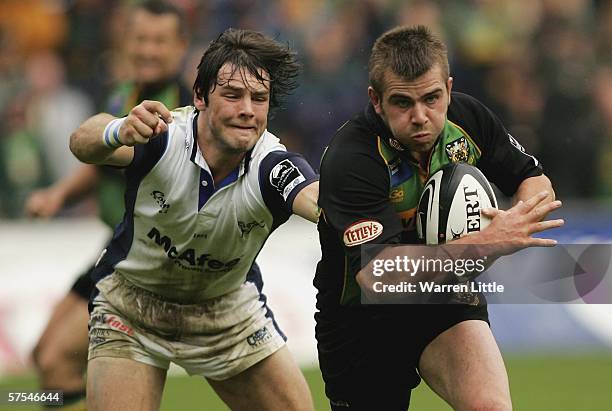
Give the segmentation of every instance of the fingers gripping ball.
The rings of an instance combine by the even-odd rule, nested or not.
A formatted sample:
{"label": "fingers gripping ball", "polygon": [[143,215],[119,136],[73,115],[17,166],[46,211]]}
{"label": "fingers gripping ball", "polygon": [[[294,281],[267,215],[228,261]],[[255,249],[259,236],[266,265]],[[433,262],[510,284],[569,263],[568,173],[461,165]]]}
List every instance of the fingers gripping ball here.
{"label": "fingers gripping ball", "polygon": [[481,213],[482,208],[497,208],[497,201],[492,187],[482,172],[475,167],[464,163],[456,163],[447,165],[432,175],[427,182],[421,195],[418,207],[417,224],[417,231],[420,238],[425,240],[425,244],[441,244],[470,233],[482,230],[490,223],[490,219]]}

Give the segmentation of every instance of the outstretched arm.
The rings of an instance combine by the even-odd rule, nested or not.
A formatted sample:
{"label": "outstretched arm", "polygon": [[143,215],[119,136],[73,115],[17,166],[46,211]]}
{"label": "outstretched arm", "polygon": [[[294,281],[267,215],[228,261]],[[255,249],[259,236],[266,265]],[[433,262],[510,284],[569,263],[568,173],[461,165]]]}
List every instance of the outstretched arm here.
{"label": "outstretched arm", "polygon": [[119,120],[109,114],[103,113],[94,116],[85,121],[70,137],[70,149],[77,158],[85,163],[124,166],[129,165],[134,155],[133,146],[137,144],[147,144],[152,137],[167,131],[167,124],[172,121],[171,113],[162,103],[155,101],[144,101],[132,109],[125,119]]}
{"label": "outstretched arm", "polygon": [[319,191],[319,182],[315,181],[304,188],[298,193],[293,203],[293,212],[298,215],[312,222],[317,223],[319,218],[320,210],[317,204]]}
{"label": "outstretched arm", "polygon": [[[507,211],[494,209],[482,210],[486,215],[492,218],[491,224],[483,230],[460,238],[448,244],[427,247],[402,245],[395,247],[388,247],[383,250],[367,265],[358,272],[356,278],[365,293],[372,289],[375,283],[381,280],[373,274],[375,261],[393,261],[399,256],[405,256],[412,260],[426,259],[424,260],[438,259],[442,256],[454,260],[467,258],[473,260],[487,256],[487,266],[500,256],[507,255],[528,247],[553,247],[557,242],[552,239],[534,237],[533,235],[539,233],[562,226],[565,222],[561,219],[542,221],[547,214],[561,207],[561,201],[544,202],[551,194],[545,190],[533,196],[526,201],[522,201]],[[404,272],[395,272],[387,275],[387,280],[391,283],[401,281],[416,283],[424,280],[445,283],[452,279],[455,274],[442,271],[438,272],[433,272],[425,270],[408,275]],[[483,272],[479,271],[466,274],[466,279],[470,279]],[[462,244],[466,247],[455,247]]]}

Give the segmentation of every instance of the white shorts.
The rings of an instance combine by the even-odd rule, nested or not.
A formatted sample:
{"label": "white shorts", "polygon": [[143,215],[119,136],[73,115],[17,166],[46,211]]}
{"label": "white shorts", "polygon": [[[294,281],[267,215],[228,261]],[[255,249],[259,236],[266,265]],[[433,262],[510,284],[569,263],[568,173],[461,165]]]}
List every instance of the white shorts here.
{"label": "white shorts", "polygon": [[165,301],[158,296],[133,285],[118,273],[114,273],[98,282],[99,295],[94,299],[89,324],[89,359],[100,357],[114,357],[127,358],[167,370],[171,361],[182,367],[191,375],[199,375],[216,380],[223,380],[236,375],[272,354],[285,345],[285,338],[270,315],[268,308],[260,298],[261,294],[254,283],[246,282],[238,289],[225,295],[201,303],[184,305]]}

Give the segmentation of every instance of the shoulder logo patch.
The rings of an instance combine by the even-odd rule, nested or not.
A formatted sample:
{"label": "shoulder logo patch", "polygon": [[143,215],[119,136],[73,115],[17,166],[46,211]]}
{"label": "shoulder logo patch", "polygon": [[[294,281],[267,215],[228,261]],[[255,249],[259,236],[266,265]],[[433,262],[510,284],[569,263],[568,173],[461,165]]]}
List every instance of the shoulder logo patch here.
{"label": "shoulder logo patch", "polygon": [[537,159],[533,156],[527,153],[525,149],[512,135],[508,133],[508,136],[509,140],[513,147],[514,147],[522,153],[527,156],[531,158],[534,162],[535,166],[538,166],[539,163]]}
{"label": "shoulder logo patch", "polygon": [[284,159],[275,166],[271,171],[269,176],[271,185],[276,188],[279,193],[283,196],[284,200],[286,200],[293,189],[306,180],[298,168],[288,159]]}
{"label": "shoulder logo patch", "polygon": [[512,135],[508,133],[508,137],[511,144],[517,149],[523,153],[525,153],[526,152],[524,148]]}
{"label": "shoulder logo patch", "polygon": [[383,225],[377,221],[371,220],[363,220],[352,224],[344,231],[343,238],[344,244],[349,247],[362,244],[372,240],[381,235],[383,231]]}

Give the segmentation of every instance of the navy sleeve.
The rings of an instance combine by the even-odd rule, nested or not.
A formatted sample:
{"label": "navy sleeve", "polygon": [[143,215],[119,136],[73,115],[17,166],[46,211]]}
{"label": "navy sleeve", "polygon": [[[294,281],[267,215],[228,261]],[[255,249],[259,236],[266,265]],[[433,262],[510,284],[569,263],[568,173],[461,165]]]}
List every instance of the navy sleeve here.
{"label": "navy sleeve", "polygon": [[517,140],[508,133],[501,120],[489,109],[473,97],[460,93],[454,93],[449,111],[449,119],[461,125],[475,140],[482,152],[481,159],[477,165],[491,182],[495,183],[506,195],[510,196],[514,194],[523,180],[530,177],[541,175],[543,171],[541,164],[535,157],[527,153]]}
{"label": "navy sleeve", "polygon": [[166,132],[152,139],[146,144],[138,144],[134,146],[134,156],[131,163],[126,167],[126,176],[130,179],[135,179],[139,181],[152,169],[162,156],[166,149],[168,142],[168,132]]}
{"label": "navy sleeve", "polygon": [[266,205],[272,213],[275,220],[282,222],[286,221],[293,212],[293,202],[298,193],[305,187],[311,183],[318,180],[318,176],[307,161],[300,155],[295,153],[283,151],[274,151],[267,154],[261,163],[259,170],[259,182],[264,201]]}

